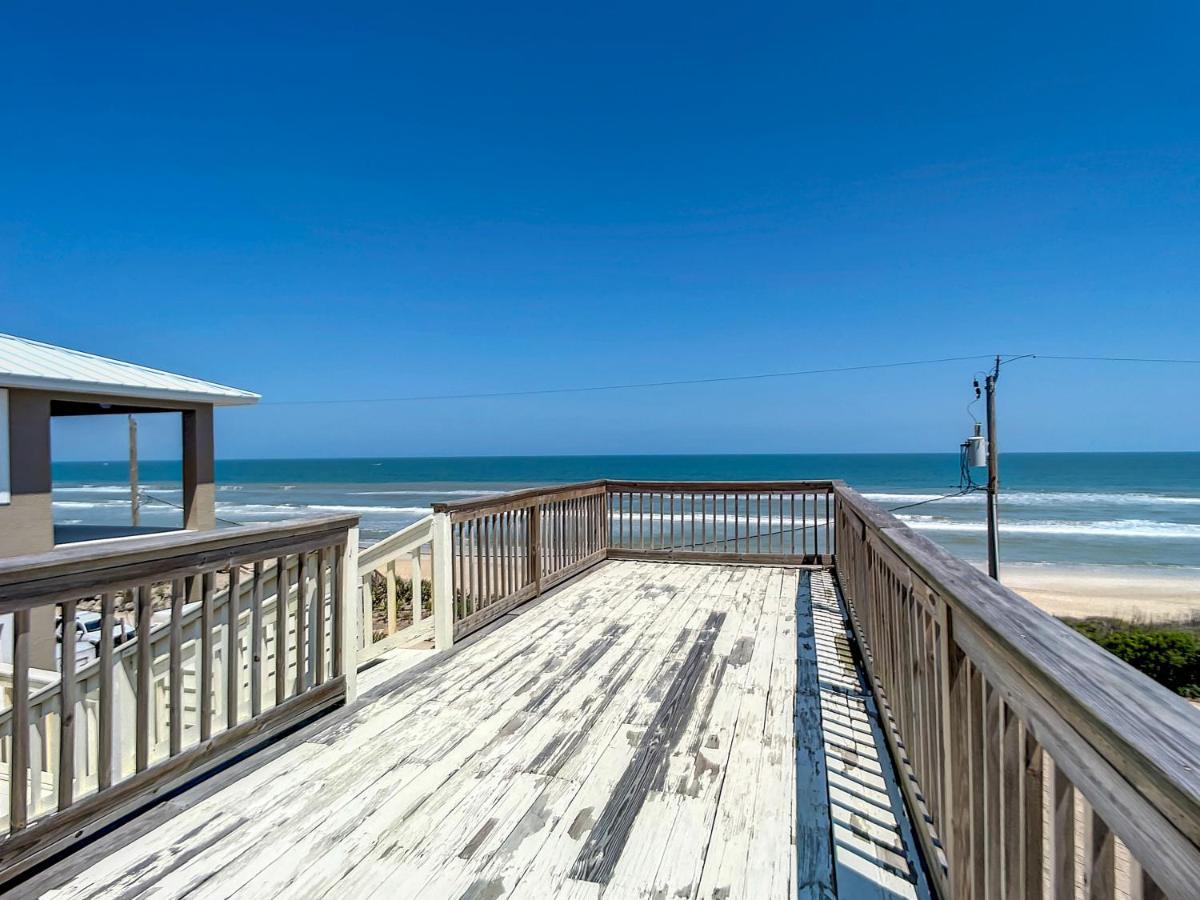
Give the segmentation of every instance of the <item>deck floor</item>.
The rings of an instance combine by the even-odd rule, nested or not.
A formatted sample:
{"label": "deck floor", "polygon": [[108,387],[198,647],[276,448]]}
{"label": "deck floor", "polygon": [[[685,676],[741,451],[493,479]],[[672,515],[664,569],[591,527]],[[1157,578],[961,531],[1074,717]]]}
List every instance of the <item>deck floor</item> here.
{"label": "deck floor", "polygon": [[843,896],[916,896],[924,893],[895,808],[895,791],[853,660],[829,574],[775,567],[635,562],[608,562],[451,654],[395,676],[371,689],[355,708],[309,728],[285,746],[250,760],[193,795],[182,795],[27,882],[23,892],[55,897],[379,897],[778,898],[831,895],[836,886]]}

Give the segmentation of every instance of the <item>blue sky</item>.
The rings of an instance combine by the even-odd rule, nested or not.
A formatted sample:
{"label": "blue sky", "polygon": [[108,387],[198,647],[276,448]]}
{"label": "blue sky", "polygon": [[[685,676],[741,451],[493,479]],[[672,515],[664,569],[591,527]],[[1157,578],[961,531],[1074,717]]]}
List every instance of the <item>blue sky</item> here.
{"label": "blue sky", "polygon": [[[1200,357],[1200,72],[1194,46],[1200,15],[1193,4],[1011,6],[983,9],[886,4],[284,4],[275,9],[169,4],[7,7],[0,47],[0,329],[254,389],[269,401],[485,391],[725,375],[991,352]],[[530,453],[952,450],[965,434],[972,362],[924,368],[603,394],[381,405],[273,406],[220,413],[217,449],[223,457]],[[1199,368],[1032,361],[1012,364],[1002,384],[1008,450],[1200,448]],[[84,424],[55,429],[58,458],[120,455],[120,431]],[[168,452],[173,438],[146,426],[147,453]]]}

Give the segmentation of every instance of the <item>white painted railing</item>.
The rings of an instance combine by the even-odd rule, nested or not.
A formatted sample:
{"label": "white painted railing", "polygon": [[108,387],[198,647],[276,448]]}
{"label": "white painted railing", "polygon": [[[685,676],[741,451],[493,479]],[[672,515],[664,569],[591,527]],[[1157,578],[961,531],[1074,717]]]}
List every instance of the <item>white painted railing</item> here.
{"label": "white painted railing", "polygon": [[432,637],[434,599],[424,573],[432,568],[434,516],[428,516],[359,552],[359,599],[359,623],[358,660],[360,664],[396,647],[422,644]]}
{"label": "white painted railing", "polygon": [[[57,775],[61,706],[61,680],[57,673],[30,671],[29,717],[32,734],[30,772],[40,772],[30,793],[30,813],[36,815],[52,808]],[[77,789],[83,792],[95,790],[98,783],[100,660],[96,658],[79,666],[75,676],[77,707],[74,728]],[[150,760],[164,759],[169,755],[170,620],[168,615],[150,631],[153,701],[150,705]],[[182,745],[195,744],[200,722],[198,648],[201,643],[202,603],[184,604],[180,619],[182,642]],[[251,566],[244,566],[238,586],[238,645],[239,717],[245,718],[252,707],[252,615],[253,585]],[[258,687],[261,705],[271,706],[270,695],[274,690],[276,662],[276,572],[273,563],[262,570],[261,584],[264,600],[261,609],[262,644],[258,653],[263,677]],[[132,716],[136,687],[137,641],[129,640],[113,649],[116,720],[122,719],[122,709]],[[229,590],[214,591],[212,615],[213,673],[217,684],[227,684],[225,653],[230,643],[227,634]],[[0,666],[0,797],[6,801],[11,734],[11,666]],[[118,730],[113,761],[117,775],[135,767],[135,735],[131,729]],[[289,587],[286,631],[288,646],[294,646],[296,633],[297,557],[288,557],[285,563]],[[213,691],[212,713],[220,720],[227,718],[225,691]],[[289,653],[283,665],[288,684],[295,684],[296,658]],[[324,626],[326,646],[332,646],[332,620],[326,619]],[[316,623],[308,622],[310,635]]]}
{"label": "white painted railing", "polygon": [[[0,710],[0,828],[0,884],[34,863],[79,841],[120,816],[135,812],[175,785],[281,733],[309,717],[356,696],[357,520],[349,516],[155,536],[131,541],[72,547],[0,561],[0,613],[12,620],[13,646],[8,707]],[[48,685],[28,663],[34,631],[31,610],[51,606],[62,624],[62,675]],[[99,659],[83,661],[76,656],[76,625],[79,606],[100,603]],[[117,602],[133,596],[138,610],[134,638],[115,645]],[[170,609],[155,615],[153,607],[165,599]]]}

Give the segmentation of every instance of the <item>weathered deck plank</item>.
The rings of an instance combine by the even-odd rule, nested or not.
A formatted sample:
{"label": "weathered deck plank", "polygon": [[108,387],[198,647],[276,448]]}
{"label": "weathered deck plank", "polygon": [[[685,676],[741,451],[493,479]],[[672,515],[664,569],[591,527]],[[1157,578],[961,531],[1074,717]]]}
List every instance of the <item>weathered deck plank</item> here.
{"label": "weathered deck plank", "polygon": [[[814,620],[808,605],[808,573],[779,567],[622,561],[609,563],[443,658],[375,684],[359,706],[328,726],[312,726],[294,746],[189,805],[185,795],[155,829],[122,842],[120,829],[89,850],[89,867],[38,876],[45,895],[58,898],[143,897],[247,898],[339,896],[449,898],[551,897],[793,897],[799,894],[797,835],[807,829],[832,833],[838,852],[895,871],[908,857],[884,811],[890,795],[869,719],[847,696],[861,687],[844,642],[844,624],[832,615]],[[825,729],[810,744],[823,752],[832,807],[797,779],[796,726]],[[797,672],[806,662],[822,683],[810,714],[798,719]]]}

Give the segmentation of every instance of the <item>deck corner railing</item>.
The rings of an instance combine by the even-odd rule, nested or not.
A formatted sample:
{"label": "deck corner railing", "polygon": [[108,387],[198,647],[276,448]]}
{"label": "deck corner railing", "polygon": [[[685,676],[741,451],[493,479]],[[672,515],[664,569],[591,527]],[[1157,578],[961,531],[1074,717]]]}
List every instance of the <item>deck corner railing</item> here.
{"label": "deck corner railing", "polygon": [[908,809],[933,884],[940,896],[959,898],[1024,897],[1185,897],[1200,897],[1200,715],[1183,700],[905,525],[845,485],[837,483],[836,568]]}
{"label": "deck corner railing", "polygon": [[360,665],[394,648],[426,638],[432,629],[434,603],[433,590],[426,590],[425,570],[437,564],[432,558],[434,539],[434,516],[428,515],[411,525],[360,551],[357,570],[358,630],[356,637]]}
{"label": "deck corner railing", "polygon": [[[13,634],[11,706],[0,712],[4,837],[0,839],[0,886],[51,855],[82,841],[107,824],[144,807],[175,786],[333,706],[355,698],[357,518],[329,517],[286,523],[168,534],[58,548],[50,552],[0,560],[0,614],[9,617]],[[52,606],[61,625],[61,678],[30,694],[30,660],[33,610]],[[75,624],[80,608],[96,606],[101,618],[96,659],[77,663]],[[119,604],[134,610],[134,637],[117,644]]]}
{"label": "deck corner railing", "polygon": [[774,482],[649,482],[600,480],[589,482],[523,490],[489,497],[435,504],[430,528],[433,551],[433,611],[437,646],[443,649],[552,587],[607,559],[626,559],[803,564],[829,564],[833,561],[835,496],[832,481]]}

